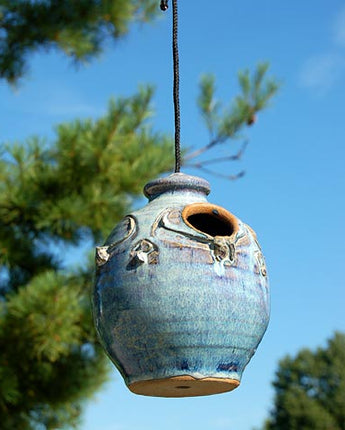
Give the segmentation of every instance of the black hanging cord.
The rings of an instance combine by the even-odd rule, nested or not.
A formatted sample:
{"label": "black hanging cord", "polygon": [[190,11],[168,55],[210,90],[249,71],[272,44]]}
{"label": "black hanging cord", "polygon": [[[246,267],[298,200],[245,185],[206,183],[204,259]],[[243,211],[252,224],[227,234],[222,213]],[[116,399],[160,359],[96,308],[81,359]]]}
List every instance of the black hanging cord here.
{"label": "black hanging cord", "polygon": [[[181,164],[180,132],[180,114],[179,91],[179,63],[178,40],[178,15],[177,0],[172,0],[173,18],[173,69],[174,73],[173,96],[174,102],[175,124],[175,173],[180,172]],[[160,8],[165,12],[168,8],[168,0],[161,0]]]}

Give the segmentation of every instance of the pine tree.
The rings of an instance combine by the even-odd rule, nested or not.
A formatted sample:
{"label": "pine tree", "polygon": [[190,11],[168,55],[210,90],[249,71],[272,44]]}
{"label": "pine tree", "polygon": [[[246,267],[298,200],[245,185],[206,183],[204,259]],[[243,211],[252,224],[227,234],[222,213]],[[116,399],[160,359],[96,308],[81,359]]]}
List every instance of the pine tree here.
{"label": "pine tree", "polygon": [[[164,172],[168,172],[173,164],[172,139],[166,135],[153,132],[148,121],[151,111],[152,88],[145,87],[132,97],[111,100],[106,115],[96,120],[78,120],[57,126],[55,141],[48,143],[38,137],[31,138],[22,144],[3,145],[0,160],[0,322],[0,420],[3,430],[22,429],[53,429],[77,424],[83,402],[98,389],[107,377],[108,363],[97,342],[91,316],[89,293],[93,275],[90,266],[68,271],[64,267],[64,250],[67,245],[77,246],[87,240],[93,244],[100,243],[129,209],[146,182]],[[215,112],[211,121],[209,105],[215,105],[213,89],[206,91],[204,80],[200,88],[200,107],[214,139],[197,153],[183,154],[186,163],[218,144],[224,144],[248,124],[248,119],[265,105],[276,89],[271,80],[266,81],[263,74],[256,97],[263,92],[268,94],[263,104],[256,104],[246,93],[239,95],[225,113]],[[205,161],[195,162],[197,167],[203,168]],[[248,85],[253,87],[257,71]],[[237,153],[232,159],[239,159]]]}
{"label": "pine tree", "polygon": [[[55,139],[49,142],[39,137],[32,137],[21,143],[1,145],[0,154],[0,416],[1,430],[45,430],[78,426],[83,404],[106,380],[109,369],[108,361],[98,343],[93,326],[89,296],[93,275],[92,263],[76,268],[67,268],[64,256],[66,249],[75,250],[83,243],[100,244],[113,227],[130,209],[146,182],[164,172],[169,172],[173,164],[172,137],[153,131],[149,121],[153,91],[152,87],[143,87],[132,97],[111,99],[106,115],[98,119],[78,120],[57,126]],[[108,31],[116,38],[124,34],[132,20],[150,18],[157,1],[114,0],[110,1],[83,0],[78,2],[58,1],[0,1],[0,76],[12,82],[17,80],[24,72],[28,53],[39,48],[58,47],[78,59],[88,58],[102,49],[105,35]],[[246,71],[239,74],[240,94],[224,108],[215,96],[215,79],[207,75],[201,80],[198,104],[211,140],[197,151],[183,154],[183,164],[208,171],[218,158],[201,158],[219,144],[232,150],[231,144],[243,129],[254,122],[257,112],[264,108],[277,90],[277,82],[266,77],[267,64],[260,64],[252,76]],[[244,151],[244,147],[228,156],[228,160],[238,160]],[[241,175],[225,175],[231,178]]]}
{"label": "pine tree", "polygon": [[3,149],[0,167],[0,260],[1,264],[0,359],[0,420],[2,429],[34,429],[38,423],[49,429],[77,423],[81,408],[81,401],[93,393],[106,379],[108,369],[107,360],[96,341],[90,309],[89,292],[93,274],[89,266],[66,272],[61,264],[66,244],[78,245],[87,238],[95,243],[105,236],[129,208],[134,197],[140,193],[144,182],[170,168],[173,162],[171,139],[153,132],[146,123],[152,92],[148,87],[132,97],[111,102],[107,114],[96,121],[78,121],[58,126],[56,141],[48,145],[37,138],[30,139],[22,145],[10,145]]}
{"label": "pine tree", "polygon": [[76,1],[62,0],[0,0],[0,78],[4,78],[13,83],[26,72],[27,58],[34,51],[53,48],[61,50],[77,62],[85,62],[101,53],[107,39],[117,39],[127,33],[131,22],[151,20],[158,11],[157,0],[80,0]]}
{"label": "pine tree", "polygon": [[336,332],[332,338],[328,340],[326,347],[312,351],[308,349],[303,349],[294,357],[287,356],[280,361],[273,385],[275,389],[274,405],[271,415],[264,428],[270,430],[345,430],[345,334]]}

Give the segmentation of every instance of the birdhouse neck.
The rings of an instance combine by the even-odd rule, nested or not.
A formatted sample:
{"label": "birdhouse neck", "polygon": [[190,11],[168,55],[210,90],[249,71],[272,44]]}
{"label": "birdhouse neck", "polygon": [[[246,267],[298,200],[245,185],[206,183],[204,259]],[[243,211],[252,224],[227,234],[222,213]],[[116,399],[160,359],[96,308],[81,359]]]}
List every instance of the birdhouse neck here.
{"label": "birdhouse neck", "polygon": [[196,194],[201,200],[206,199],[206,197],[210,192],[210,184],[205,180],[201,178],[180,173],[175,173],[165,178],[161,178],[148,183],[144,188],[144,195],[151,201],[163,195],[167,196],[169,194],[174,195],[178,192],[182,192],[181,194],[191,195],[192,194]]}

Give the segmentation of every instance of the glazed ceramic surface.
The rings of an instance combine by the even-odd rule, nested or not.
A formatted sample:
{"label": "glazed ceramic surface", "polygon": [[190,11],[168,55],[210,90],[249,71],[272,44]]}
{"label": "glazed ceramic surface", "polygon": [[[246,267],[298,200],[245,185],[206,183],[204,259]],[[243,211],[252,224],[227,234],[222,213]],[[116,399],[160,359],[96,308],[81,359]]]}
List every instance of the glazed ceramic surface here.
{"label": "glazed ceramic surface", "polygon": [[[148,183],[144,191],[150,202],[145,207],[127,216],[114,228],[103,247],[99,247],[96,252],[97,268],[96,281],[93,293],[93,304],[96,327],[105,350],[123,376],[130,389],[140,394],[166,396],[182,396],[210,394],[231,390],[239,384],[243,370],[254,353],[263,336],[269,322],[269,292],[265,262],[254,231],[225,209],[207,202],[206,197],[210,191],[208,183],[202,179],[181,174],[174,174],[167,178]],[[205,389],[200,388],[203,380]]]}

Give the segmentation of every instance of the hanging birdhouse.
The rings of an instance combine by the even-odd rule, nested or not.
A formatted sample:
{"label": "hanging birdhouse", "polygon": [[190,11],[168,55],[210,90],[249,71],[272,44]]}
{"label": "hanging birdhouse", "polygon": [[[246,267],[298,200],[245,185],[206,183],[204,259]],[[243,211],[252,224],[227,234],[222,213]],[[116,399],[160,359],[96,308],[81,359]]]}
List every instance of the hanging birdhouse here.
{"label": "hanging birdhouse", "polygon": [[151,396],[174,397],[200,396],[231,391],[240,384],[242,372],[254,353],[263,336],[269,322],[269,296],[267,274],[264,259],[254,231],[225,209],[208,202],[206,198],[210,191],[208,181],[178,172],[166,178],[156,180],[146,185],[144,191],[150,202],[145,207],[125,217],[114,229],[103,246],[97,248],[97,271],[93,297],[94,316],[98,333],[105,350],[122,375],[129,389],[134,393]]}
{"label": "hanging birdhouse", "polygon": [[[145,186],[144,192],[150,201],[145,207],[125,217],[112,231],[104,246],[97,248],[96,257],[97,266],[95,287],[93,293],[93,304],[96,327],[101,341],[107,353],[122,375],[129,389],[136,394],[166,397],[183,397],[215,394],[233,390],[240,384],[242,372],[257,348],[267,327],[269,318],[269,295],[266,269],[262,253],[253,230],[225,209],[206,201],[211,188],[206,180],[180,173],[181,156],[180,137],[179,82],[177,36],[177,0],[173,0],[174,107],[175,115],[175,173],[167,178],[155,180]],[[169,2],[161,0],[161,9],[166,10]]]}

